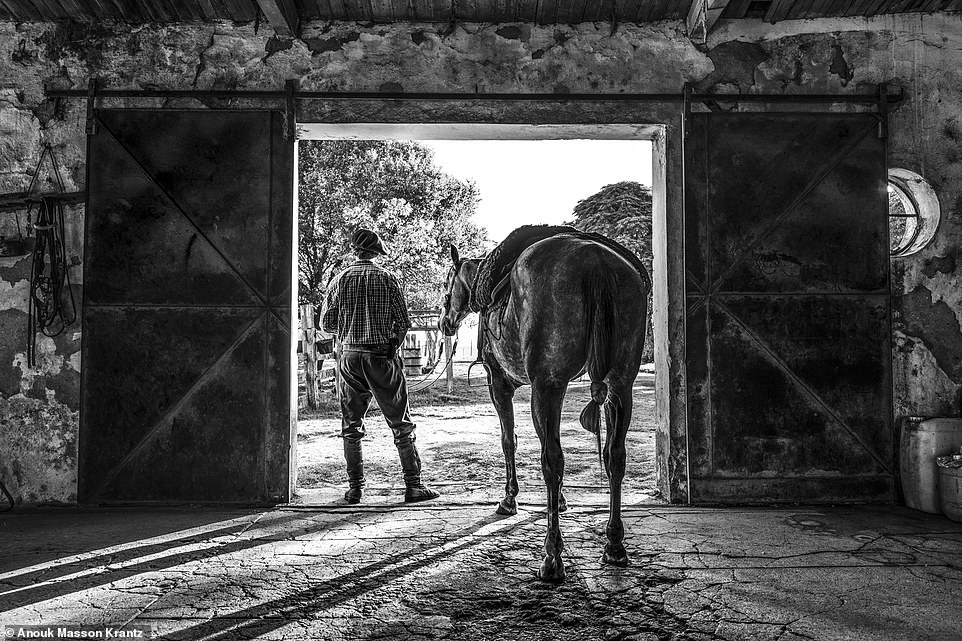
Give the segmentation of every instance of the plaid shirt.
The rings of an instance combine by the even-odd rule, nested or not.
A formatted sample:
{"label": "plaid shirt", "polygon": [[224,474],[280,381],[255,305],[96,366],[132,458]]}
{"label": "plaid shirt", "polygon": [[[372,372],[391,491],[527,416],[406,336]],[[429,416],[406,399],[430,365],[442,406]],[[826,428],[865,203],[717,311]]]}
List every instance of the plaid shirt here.
{"label": "plaid shirt", "polygon": [[340,344],[385,344],[395,341],[400,332],[411,327],[404,300],[397,278],[389,272],[375,265],[369,260],[358,260],[335,278],[325,298],[322,315],[322,330],[336,335]]}

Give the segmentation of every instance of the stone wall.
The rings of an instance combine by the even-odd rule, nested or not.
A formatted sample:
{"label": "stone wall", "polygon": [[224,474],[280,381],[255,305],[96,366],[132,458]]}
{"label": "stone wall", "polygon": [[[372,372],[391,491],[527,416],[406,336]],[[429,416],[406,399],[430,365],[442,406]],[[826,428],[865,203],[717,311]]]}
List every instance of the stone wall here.
{"label": "stone wall", "polygon": [[[681,23],[558,25],[399,24],[390,26],[314,23],[306,25],[299,39],[279,40],[266,29],[228,23],[155,26],[0,23],[0,192],[25,189],[43,143],[49,143],[66,169],[67,189],[83,189],[85,103],[44,99],[44,87],[83,88],[91,76],[112,88],[282,88],[286,78],[297,78],[302,89],[336,91],[476,92],[676,92],[688,81],[704,91],[813,92],[865,92],[881,81],[903,88],[908,99],[894,109],[891,120],[890,164],[917,171],[930,181],[941,201],[943,222],[933,244],[915,256],[894,261],[896,415],[958,415],[962,368],[962,290],[959,286],[962,237],[962,22],[958,14],[908,15],[893,17],[791,21],[770,25],[755,21],[721,22],[705,48],[690,43]],[[75,502],[79,387],[80,324],[57,338],[40,340],[37,367],[28,368],[25,361],[28,259],[0,258],[0,476],[21,503]],[[83,208],[68,210],[68,248],[73,282],[79,284],[81,275]],[[0,214],[0,233],[10,235],[16,229],[12,215]],[[187,99],[176,106],[200,106]]]}

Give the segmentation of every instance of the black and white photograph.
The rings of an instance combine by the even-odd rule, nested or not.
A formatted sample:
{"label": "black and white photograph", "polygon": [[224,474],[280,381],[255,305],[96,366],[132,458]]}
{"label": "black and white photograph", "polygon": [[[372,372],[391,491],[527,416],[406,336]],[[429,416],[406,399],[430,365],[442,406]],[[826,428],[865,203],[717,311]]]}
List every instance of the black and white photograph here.
{"label": "black and white photograph", "polygon": [[0,0],[0,634],[5,639],[100,639],[381,641],[962,641],[962,0]]}

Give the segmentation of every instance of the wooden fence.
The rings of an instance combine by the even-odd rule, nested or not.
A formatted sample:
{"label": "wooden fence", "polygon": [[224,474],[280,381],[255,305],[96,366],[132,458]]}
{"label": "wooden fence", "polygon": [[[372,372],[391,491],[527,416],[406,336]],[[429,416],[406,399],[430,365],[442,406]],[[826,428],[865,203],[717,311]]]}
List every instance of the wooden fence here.
{"label": "wooden fence", "polygon": [[322,398],[322,393],[335,394],[336,363],[333,352],[333,338],[315,326],[315,309],[312,304],[300,305],[300,331],[298,355],[299,364],[298,377],[299,390],[298,399],[298,407],[318,408]]}
{"label": "wooden fence", "polygon": [[[300,329],[298,351],[298,407],[314,409],[319,407],[325,395],[329,397],[336,395],[336,361],[333,353],[334,347],[333,337],[315,326],[315,308],[312,304],[300,305],[299,313]],[[446,385],[449,392],[453,390],[453,369],[449,356],[452,345],[450,338],[445,336],[443,354],[438,351],[439,332],[437,327],[440,313],[436,310],[409,310],[412,326],[405,344],[409,346],[418,345],[428,369],[433,370],[441,358],[446,358]],[[417,341],[416,334],[423,334],[423,341]]]}

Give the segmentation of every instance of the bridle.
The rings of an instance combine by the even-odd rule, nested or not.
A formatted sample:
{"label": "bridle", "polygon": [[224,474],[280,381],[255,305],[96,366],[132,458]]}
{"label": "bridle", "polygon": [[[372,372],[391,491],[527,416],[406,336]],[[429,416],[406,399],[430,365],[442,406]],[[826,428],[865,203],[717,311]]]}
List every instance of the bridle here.
{"label": "bridle", "polygon": [[447,292],[445,293],[442,311],[442,319],[446,318],[450,311],[451,299],[452,298],[451,293],[457,281],[461,268],[465,261],[465,259],[460,259],[454,264],[454,268],[451,277],[451,282]]}
{"label": "bridle", "polygon": [[[449,288],[445,294],[441,319],[441,324],[446,319],[450,311],[452,292],[461,272],[462,267],[468,259],[459,258],[454,264]],[[480,365],[484,368],[486,375],[486,380],[487,386],[491,386],[491,379],[490,372],[487,365],[483,360],[480,349],[481,337],[486,330],[485,323],[482,317],[479,321],[479,350],[476,359],[469,365],[467,374],[468,382],[468,386],[472,388],[471,373],[474,367]],[[474,309],[470,303],[471,293],[468,287],[468,311],[463,315],[465,316],[472,311],[479,311]],[[457,337],[457,331],[460,325],[460,320],[454,324],[455,336]],[[452,356],[457,344],[457,338],[455,340],[455,347],[452,351]]]}

